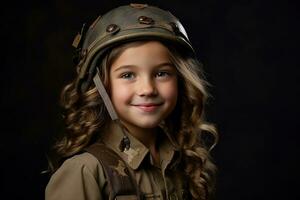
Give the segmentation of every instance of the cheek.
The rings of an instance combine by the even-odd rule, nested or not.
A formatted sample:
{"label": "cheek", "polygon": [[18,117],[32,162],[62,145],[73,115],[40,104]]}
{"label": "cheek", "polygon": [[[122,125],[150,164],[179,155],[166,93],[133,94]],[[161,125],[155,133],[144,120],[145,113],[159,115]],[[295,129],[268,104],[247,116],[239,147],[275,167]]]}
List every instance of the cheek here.
{"label": "cheek", "polygon": [[165,99],[170,101],[171,104],[176,104],[178,95],[178,91],[177,80],[175,80],[167,84],[163,85],[163,87],[161,89],[161,94]]}
{"label": "cheek", "polygon": [[111,85],[111,99],[114,105],[117,106],[120,104],[120,103],[129,101],[130,95],[130,94],[127,87],[126,88],[124,84],[120,84],[112,82]]}

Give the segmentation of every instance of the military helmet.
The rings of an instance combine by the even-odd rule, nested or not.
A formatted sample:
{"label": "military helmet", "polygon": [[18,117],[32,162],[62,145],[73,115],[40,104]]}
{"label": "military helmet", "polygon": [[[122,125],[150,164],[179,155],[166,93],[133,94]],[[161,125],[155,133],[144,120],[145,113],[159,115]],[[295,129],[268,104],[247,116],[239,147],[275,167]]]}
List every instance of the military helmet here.
{"label": "military helmet", "polygon": [[193,48],[189,40],[186,32],[180,21],[173,15],[170,12],[157,7],[144,4],[129,4],[131,5],[120,6],[97,18],[90,26],[87,31],[82,30],[81,34],[77,35],[72,45],[78,48],[80,52],[79,57],[80,59],[79,64],[77,86],[81,92],[87,90],[95,74],[97,61],[107,50],[117,45],[131,41],[142,40],[149,40],[151,39],[164,41],[173,43],[183,49],[187,54],[194,54]]}

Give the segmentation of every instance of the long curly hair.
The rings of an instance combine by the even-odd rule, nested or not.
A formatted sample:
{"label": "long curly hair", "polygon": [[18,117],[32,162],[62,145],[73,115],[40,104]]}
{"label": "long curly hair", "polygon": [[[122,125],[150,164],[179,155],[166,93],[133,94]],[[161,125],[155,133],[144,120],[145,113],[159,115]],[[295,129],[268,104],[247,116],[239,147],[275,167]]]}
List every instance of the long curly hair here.
{"label": "long curly hair", "polygon": [[[194,57],[185,54],[174,46],[166,43],[162,42],[169,49],[170,59],[178,73],[178,89],[179,93],[177,105],[174,110],[163,123],[163,128],[173,134],[174,138],[181,150],[182,156],[181,165],[187,178],[188,176],[189,189],[193,199],[202,200],[207,200],[211,198],[214,192],[215,186],[216,167],[210,155],[210,151],[217,144],[218,136],[215,126],[205,121],[204,108],[206,101],[209,96],[205,88],[209,85],[204,77],[201,63]],[[77,92],[76,79],[64,87],[61,94],[61,104],[64,110],[64,118],[66,126],[66,131],[63,137],[56,143],[54,147],[58,155],[64,159],[77,153],[90,144],[94,142],[99,137],[100,129],[104,128],[110,121],[109,115],[101,98],[93,82],[85,93]],[[109,68],[114,60],[127,48],[133,45],[140,45],[146,41],[138,41],[129,43],[123,44],[108,51],[99,62],[99,74],[109,94]],[[208,134],[214,137],[213,144],[209,146],[206,144],[203,136]]]}

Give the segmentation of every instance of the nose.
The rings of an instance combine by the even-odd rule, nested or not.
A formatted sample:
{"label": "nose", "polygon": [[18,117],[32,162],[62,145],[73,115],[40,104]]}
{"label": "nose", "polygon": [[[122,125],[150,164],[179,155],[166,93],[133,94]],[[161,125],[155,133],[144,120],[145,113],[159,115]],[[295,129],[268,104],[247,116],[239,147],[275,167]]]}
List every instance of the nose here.
{"label": "nose", "polygon": [[138,90],[137,88],[137,94],[140,96],[153,96],[157,95],[157,91],[154,80],[153,80],[150,78],[145,78],[143,79],[139,81],[138,80],[137,86]]}

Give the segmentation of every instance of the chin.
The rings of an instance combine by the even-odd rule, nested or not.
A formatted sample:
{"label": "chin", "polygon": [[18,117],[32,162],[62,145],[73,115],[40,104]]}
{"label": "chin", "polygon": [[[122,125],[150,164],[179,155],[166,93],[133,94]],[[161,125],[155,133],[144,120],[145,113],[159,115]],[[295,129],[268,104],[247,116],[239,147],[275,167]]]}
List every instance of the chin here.
{"label": "chin", "polygon": [[140,122],[136,124],[137,126],[142,128],[149,129],[155,128],[159,126],[160,122],[161,121],[148,121],[144,122]]}

